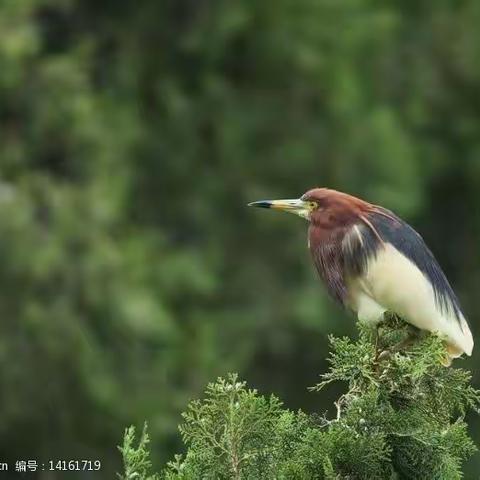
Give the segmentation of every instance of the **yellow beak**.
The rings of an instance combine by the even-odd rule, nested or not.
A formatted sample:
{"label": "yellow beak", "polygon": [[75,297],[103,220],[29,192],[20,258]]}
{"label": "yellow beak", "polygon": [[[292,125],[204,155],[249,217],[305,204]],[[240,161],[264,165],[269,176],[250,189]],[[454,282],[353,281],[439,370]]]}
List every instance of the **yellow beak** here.
{"label": "yellow beak", "polygon": [[311,211],[311,206],[309,202],[304,201],[300,199],[282,199],[280,200],[265,200],[253,202],[249,203],[248,206],[263,208],[268,208],[282,210],[288,212],[293,213],[303,218],[308,219]]}

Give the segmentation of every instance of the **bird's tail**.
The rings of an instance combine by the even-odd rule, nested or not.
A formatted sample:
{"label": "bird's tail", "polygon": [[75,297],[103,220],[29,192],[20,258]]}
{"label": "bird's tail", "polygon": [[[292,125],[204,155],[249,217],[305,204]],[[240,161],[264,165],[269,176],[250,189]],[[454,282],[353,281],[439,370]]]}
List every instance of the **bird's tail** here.
{"label": "bird's tail", "polygon": [[471,357],[473,349],[474,343],[472,334],[468,324],[463,316],[460,320],[461,332],[459,328],[453,342],[450,338],[446,343],[446,348],[447,354],[446,358],[444,362],[442,362],[445,366],[449,366],[451,364],[452,360],[459,357],[464,353]]}
{"label": "bird's tail", "polygon": [[446,367],[449,367],[452,363],[453,359],[460,357],[464,352],[462,350],[455,346],[451,344],[446,344],[446,354],[444,358],[442,360],[442,365]]}
{"label": "bird's tail", "polygon": [[462,332],[462,340],[458,346],[469,356],[471,356],[473,349],[474,343],[472,334],[466,319],[462,316],[460,320],[460,324]]}

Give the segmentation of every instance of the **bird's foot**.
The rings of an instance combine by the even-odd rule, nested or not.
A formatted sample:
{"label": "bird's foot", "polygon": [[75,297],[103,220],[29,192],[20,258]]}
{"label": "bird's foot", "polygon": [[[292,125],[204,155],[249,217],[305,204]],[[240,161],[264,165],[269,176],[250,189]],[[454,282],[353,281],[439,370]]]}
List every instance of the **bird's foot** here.
{"label": "bird's foot", "polygon": [[375,355],[374,361],[377,362],[380,360],[385,359],[392,354],[387,354],[390,349],[385,347],[385,345],[381,345],[380,336],[380,330],[385,329],[399,329],[404,323],[402,319],[396,314],[392,312],[386,311],[381,320],[376,324],[375,329],[374,335]]}
{"label": "bird's foot", "polygon": [[385,349],[377,354],[376,359],[377,362],[382,362],[380,361],[388,360],[392,355],[395,352],[389,349]]}
{"label": "bird's foot", "polygon": [[378,322],[375,327],[374,336],[375,356],[374,361],[377,362],[382,352],[380,348],[379,339],[380,341],[380,329],[386,325],[386,323],[383,319],[382,321]]}
{"label": "bird's foot", "polygon": [[381,361],[389,359],[393,354],[406,350],[407,348],[411,346],[418,340],[419,336],[418,329],[413,330],[413,327],[409,332],[408,336],[406,338],[394,345],[389,348],[387,348],[376,354],[376,360]]}

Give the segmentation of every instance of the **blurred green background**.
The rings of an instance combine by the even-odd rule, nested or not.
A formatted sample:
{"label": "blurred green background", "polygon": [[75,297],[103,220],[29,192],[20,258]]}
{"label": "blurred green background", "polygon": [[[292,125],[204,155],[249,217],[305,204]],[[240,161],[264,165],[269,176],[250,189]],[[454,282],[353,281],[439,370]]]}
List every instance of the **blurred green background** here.
{"label": "blurred green background", "polygon": [[[1,0],[0,13],[0,460],[96,458],[103,460],[102,478],[111,478],[121,467],[117,448],[125,426],[149,421],[157,467],[181,448],[176,426],[189,399],[200,396],[207,382],[234,370],[263,393],[276,392],[289,407],[324,413],[338,392],[333,389],[320,395],[306,392],[326,366],[328,333],[356,335],[353,319],[330,301],[319,283],[306,248],[306,222],[292,216],[246,209],[246,203],[256,199],[296,197],[312,186],[327,186],[355,194],[394,210],[417,228],[433,250],[458,293],[475,335],[480,311],[480,9],[479,1],[257,0],[95,0]],[[473,369],[475,386],[480,386],[477,348],[472,359],[455,363]],[[476,478],[480,465],[480,454],[469,463],[467,478]],[[469,420],[473,436],[480,442],[480,421],[474,417]],[[39,474],[28,478],[66,478]]]}

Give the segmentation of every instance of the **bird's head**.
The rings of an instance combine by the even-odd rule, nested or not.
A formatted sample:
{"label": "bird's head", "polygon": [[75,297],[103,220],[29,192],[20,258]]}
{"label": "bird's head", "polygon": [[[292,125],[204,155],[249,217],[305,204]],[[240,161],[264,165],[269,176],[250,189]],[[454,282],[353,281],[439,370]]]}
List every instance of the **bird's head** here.
{"label": "bird's head", "polygon": [[249,206],[281,210],[295,214],[308,220],[313,226],[317,226],[325,230],[332,230],[338,227],[346,226],[357,221],[359,215],[371,207],[369,203],[347,194],[326,188],[315,188],[310,190],[297,199],[271,200],[263,200],[250,203]]}

